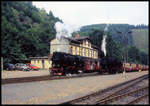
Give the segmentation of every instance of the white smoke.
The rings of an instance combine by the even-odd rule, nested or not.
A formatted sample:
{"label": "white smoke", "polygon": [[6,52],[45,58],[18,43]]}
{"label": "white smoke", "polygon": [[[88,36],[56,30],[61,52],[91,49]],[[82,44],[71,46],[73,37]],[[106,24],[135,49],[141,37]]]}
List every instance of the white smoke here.
{"label": "white smoke", "polygon": [[106,39],[107,35],[104,35],[103,37],[101,49],[104,53],[105,57],[106,55]]}
{"label": "white smoke", "polygon": [[67,40],[65,39],[63,39],[63,37],[67,37],[68,38],[72,37],[72,33],[76,31],[79,31],[79,28],[72,25],[59,22],[56,22],[54,27],[56,31],[56,37],[58,46],[56,48],[58,49],[56,51],[60,52],[64,52],[68,53],[69,51],[69,49],[67,45],[69,44]]}
{"label": "white smoke", "polygon": [[108,26],[110,25],[107,24],[104,30],[104,32],[108,31]]}
{"label": "white smoke", "polygon": [[79,31],[79,28],[75,27],[75,26],[63,23],[59,22],[57,22],[55,23],[55,27],[57,34],[56,32],[56,37],[57,39],[61,39],[61,37],[72,37],[72,33],[76,31]]}
{"label": "white smoke", "polygon": [[106,55],[106,40],[107,36],[106,32],[108,31],[108,26],[110,25],[107,24],[104,30],[104,34],[105,34],[103,37],[101,48],[101,49],[104,53],[105,57]]}

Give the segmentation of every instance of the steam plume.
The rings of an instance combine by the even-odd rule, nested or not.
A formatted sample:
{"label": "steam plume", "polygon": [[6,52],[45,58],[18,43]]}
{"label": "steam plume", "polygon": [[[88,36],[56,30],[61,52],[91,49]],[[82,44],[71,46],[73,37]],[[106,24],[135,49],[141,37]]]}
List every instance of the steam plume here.
{"label": "steam plume", "polygon": [[54,27],[56,30],[56,35],[57,43],[59,47],[58,46],[56,51],[60,52],[64,52],[69,53],[69,49],[67,45],[69,44],[67,40],[62,38],[63,37],[68,37],[66,38],[72,37],[72,33],[79,30],[79,28],[74,27],[76,26],[71,26],[71,25],[59,22],[56,22]]}
{"label": "steam plume", "polygon": [[103,51],[105,56],[106,56],[106,39],[107,35],[104,35],[103,38],[102,43],[102,47],[101,45],[102,51]]}
{"label": "steam plume", "polygon": [[105,57],[106,55],[106,40],[107,36],[106,32],[108,31],[108,26],[110,25],[107,24],[104,30],[104,34],[102,42],[101,49],[104,53]]}
{"label": "steam plume", "polygon": [[79,28],[75,28],[75,27],[68,24],[63,23],[59,22],[56,22],[55,25],[56,33],[57,31],[56,37],[57,39],[61,39],[61,37],[72,37],[72,33],[79,30]]}

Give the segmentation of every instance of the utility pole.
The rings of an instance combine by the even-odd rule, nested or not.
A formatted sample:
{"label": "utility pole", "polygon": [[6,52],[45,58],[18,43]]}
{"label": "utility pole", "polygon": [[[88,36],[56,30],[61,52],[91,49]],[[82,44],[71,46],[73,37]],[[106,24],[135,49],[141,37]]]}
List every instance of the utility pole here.
{"label": "utility pole", "polygon": [[1,72],[3,69],[3,57],[1,57]]}
{"label": "utility pole", "polygon": [[[116,32],[123,35],[124,47],[124,63],[126,63],[128,59],[128,53],[127,55],[128,51],[127,53],[128,50],[127,50],[125,37],[127,34],[132,33],[131,31],[123,32],[118,31]],[[126,70],[125,71],[125,66],[124,69],[124,74]]]}

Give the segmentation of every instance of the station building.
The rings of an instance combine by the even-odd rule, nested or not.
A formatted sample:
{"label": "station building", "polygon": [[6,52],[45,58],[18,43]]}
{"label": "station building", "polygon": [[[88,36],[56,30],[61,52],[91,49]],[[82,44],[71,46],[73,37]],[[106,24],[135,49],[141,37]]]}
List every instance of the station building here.
{"label": "station building", "polygon": [[49,69],[50,68],[52,63],[51,64],[52,60],[51,62],[48,56],[44,56],[42,57],[30,57],[31,61],[31,65],[32,64],[39,67],[41,69]]}
{"label": "station building", "polygon": [[82,37],[80,37],[79,34],[76,34],[75,37],[69,37],[71,38],[65,37],[61,37],[60,39],[54,38],[53,37],[50,41],[50,54],[48,56],[40,57],[30,57],[31,61],[31,64],[33,64],[41,68],[42,69],[49,69],[52,65],[51,56],[52,58],[53,52],[60,52],[69,53],[73,55],[78,55],[90,58],[97,59],[98,59],[98,46],[97,48],[94,44],[93,46],[92,43],[88,36],[84,37],[86,36]]}
{"label": "station building", "polygon": [[50,54],[52,57],[53,52],[57,51],[58,52],[62,52],[69,53],[73,55],[78,55],[91,58],[96,59],[98,58],[98,48],[96,46],[92,45],[91,40],[90,41],[89,37],[79,37],[79,34],[76,34],[74,38],[73,37],[69,38],[63,37],[61,39],[57,39],[55,38],[51,40],[50,45]]}

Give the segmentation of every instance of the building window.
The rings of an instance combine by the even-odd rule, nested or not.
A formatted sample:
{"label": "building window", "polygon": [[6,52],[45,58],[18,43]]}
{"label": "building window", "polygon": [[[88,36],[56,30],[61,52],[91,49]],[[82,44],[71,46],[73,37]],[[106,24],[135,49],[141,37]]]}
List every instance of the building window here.
{"label": "building window", "polygon": [[80,50],[79,49],[81,48],[77,47],[77,55],[80,55],[79,52],[80,54]]}
{"label": "building window", "polygon": [[88,47],[90,47],[90,43],[88,41]]}
{"label": "building window", "polygon": [[45,62],[46,61],[42,60],[42,68],[45,69]]}
{"label": "building window", "polygon": [[85,49],[81,48],[81,55],[84,56],[84,52],[83,54],[84,51],[83,50]]}
{"label": "building window", "polygon": [[88,57],[90,57],[90,50],[88,48]]}
{"label": "building window", "polygon": [[94,58],[94,51],[92,49],[92,58]]}
{"label": "building window", "polygon": [[88,41],[86,39],[86,47],[88,47]]}
{"label": "building window", "polygon": [[88,50],[86,48],[86,58],[88,55]]}
{"label": "building window", "polygon": [[86,44],[86,41],[83,41],[83,46],[87,45]]}
{"label": "building window", "polygon": [[70,51],[72,55],[73,53],[73,47],[71,45]]}
{"label": "building window", "polygon": [[91,57],[91,50],[89,50],[89,57]]}
{"label": "building window", "polygon": [[72,46],[72,54],[75,55],[75,48],[76,47]]}
{"label": "building window", "polygon": [[79,53],[81,57],[82,55],[82,49],[83,48],[79,47]]}
{"label": "building window", "polygon": [[84,56],[86,56],[86,49],[84,47]]}
{"label": "building window", "polygon": [[95,58],[97,58],[97,52],[95,50]]}
{"label": "building window", "polygon": [[96,52],[97,56],[98,59],[98,52]]}
{"label": "building window", "polygon": [[77,55],[77,47],[75,47],[75,55]]}

